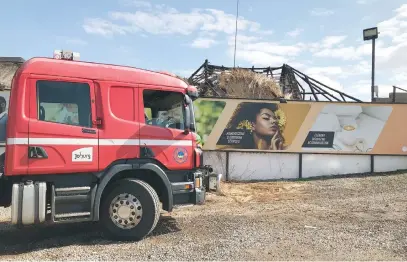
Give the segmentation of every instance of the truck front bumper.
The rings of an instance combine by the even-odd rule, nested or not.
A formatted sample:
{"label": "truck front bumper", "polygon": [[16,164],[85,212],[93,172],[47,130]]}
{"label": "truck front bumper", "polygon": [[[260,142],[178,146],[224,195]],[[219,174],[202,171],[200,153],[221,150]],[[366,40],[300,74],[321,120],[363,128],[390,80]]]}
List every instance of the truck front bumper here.
{"label": "truck front bumper", "polygon": [[223,174],[217,174],[206,172],[196,171],[194,174],[194,181],[186,182],[172,183],[172,187],[174,200],[174,204],[177,205],[192,204],[201,205],[205,203],[206,197],[206,193],[211,191],[216,192],[220,192],[220,182]]}

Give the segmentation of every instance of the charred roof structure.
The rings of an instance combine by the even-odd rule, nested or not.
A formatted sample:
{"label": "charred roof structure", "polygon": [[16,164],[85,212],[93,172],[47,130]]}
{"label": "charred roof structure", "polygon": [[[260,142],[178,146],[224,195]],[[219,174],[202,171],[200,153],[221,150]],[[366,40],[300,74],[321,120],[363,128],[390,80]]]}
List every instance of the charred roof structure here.
{"label": "charred roof structure", "polygon": [[264,75],[275,80],[284,95],[289,94],[292,100],[334,101],[349,102],[362,102],[361,100],[328,86],[313,78],[286,64],[279,67],[262,67],[236,68],[213,65],[206,60],[188,79],[188,83],[198,86],[201,97],[227,97],[228,95],[227,90],[219,85],[220,74],[227,72],[231,72],[235,69],[246,70],[250,70],[256,73]]}

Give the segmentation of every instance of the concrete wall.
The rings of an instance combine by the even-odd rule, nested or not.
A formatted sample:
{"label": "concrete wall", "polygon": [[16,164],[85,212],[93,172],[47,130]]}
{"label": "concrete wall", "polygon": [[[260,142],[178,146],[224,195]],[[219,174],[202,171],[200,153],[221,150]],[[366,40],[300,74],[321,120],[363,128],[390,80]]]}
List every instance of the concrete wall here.
{"label": "concrete wall", "polygon": [[[344,155],[322,154],[315,154],[309,153],[305,154],[271,153],[229,152],[206,151],[204,157],[204,163],[214,167],[215,172],[223,174],[223,178],[232,181],[266,180],[287,179],[292,179],[317,177],[379,172],[389,172],[401,170],[407,170],[407,156],[379,156],[361,155]],[[371,160],[373,159],[373,170],[371,170],[372,165]]]}

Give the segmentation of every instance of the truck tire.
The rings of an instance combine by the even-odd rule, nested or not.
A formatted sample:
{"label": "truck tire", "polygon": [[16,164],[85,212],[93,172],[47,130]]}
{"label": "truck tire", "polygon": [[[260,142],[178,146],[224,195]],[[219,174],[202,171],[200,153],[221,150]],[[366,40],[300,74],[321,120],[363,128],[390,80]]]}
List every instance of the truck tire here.
{"label": "truck tire", "polygon": [[107,234],[113,239],[129,241],[137,241],[142,239],[154,230],[160,217],[160,208],[158,195],[152,187],[144,181],[136,179],[122,179],[109,186],[106,197],[102,198],[100,220]]}

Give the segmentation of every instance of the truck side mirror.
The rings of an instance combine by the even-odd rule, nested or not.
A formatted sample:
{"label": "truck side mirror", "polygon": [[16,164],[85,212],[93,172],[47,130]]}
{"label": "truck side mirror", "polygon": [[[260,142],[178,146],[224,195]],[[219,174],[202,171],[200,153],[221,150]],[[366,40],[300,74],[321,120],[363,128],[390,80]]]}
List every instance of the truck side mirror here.
{"label": "truck side mirror", "polygon": [[185,110],[185,125],[184,134],[189,134],[189,133],[191,130],[191,116],[190,105],[186,105]]}
{"label": "truck side mirror", "polygon": [[186,111],[185,118],[185,132],[183,133],[187,134],[192,131],[195,132],[195,127],[193,119],[193,114],[194,116],[193,109],[193,100],[188,96],[190,95],[186,94],[184,95],[185,109],[185,113]]}

